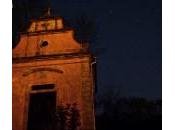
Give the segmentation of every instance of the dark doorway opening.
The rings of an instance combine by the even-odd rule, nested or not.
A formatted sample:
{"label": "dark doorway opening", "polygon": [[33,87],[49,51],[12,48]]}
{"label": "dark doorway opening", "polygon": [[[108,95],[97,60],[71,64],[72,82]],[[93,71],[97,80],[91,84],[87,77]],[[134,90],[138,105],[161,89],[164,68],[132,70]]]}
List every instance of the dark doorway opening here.
{"label": "dark doorway opening", "polygon": [[53,130],[54,128],[54,119],[56,108],[56,92],[46,92],[42,93],[34,93],[30,95],[29,111],[28,114],[28,123],[27,130]]}

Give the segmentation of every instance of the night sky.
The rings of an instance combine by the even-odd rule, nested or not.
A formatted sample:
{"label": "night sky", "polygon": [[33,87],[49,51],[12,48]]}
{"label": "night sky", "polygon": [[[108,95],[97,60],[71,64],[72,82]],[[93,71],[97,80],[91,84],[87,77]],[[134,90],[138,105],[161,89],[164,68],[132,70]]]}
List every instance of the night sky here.
{"label": "night sky", "polygon": [[[150,99],[156,99],[161,98],[162,94],[162,36],[162,24],[161,22],[162,16],[161,12],[162,8],[162,0],[51,0],[52,15],[58,15],[63,17],[67,23],[71,23],[72,27],[75,23],[75,19],[80,16],[86,14],[89,18],[95,22],[96,28],[96,36],[95,41],[90,44],[92,52],[96,55],[97,59],[97,81],[98,91],[97,95],[106,96],[106,91],[112,90],[113,91],[119,91],[120,96],[127,96],[144,97]],[[42,14],[41,10],[47,6],[47,0],[24,0],[13,0],[13,38],[16,39],[17,33],[25,24],[29,18],[38,16]],[[26,8],[33,10],[33,13],[30,13],[30,16],[26,17]],[[13,46],[15,45],[15,40],[13,40]]]}

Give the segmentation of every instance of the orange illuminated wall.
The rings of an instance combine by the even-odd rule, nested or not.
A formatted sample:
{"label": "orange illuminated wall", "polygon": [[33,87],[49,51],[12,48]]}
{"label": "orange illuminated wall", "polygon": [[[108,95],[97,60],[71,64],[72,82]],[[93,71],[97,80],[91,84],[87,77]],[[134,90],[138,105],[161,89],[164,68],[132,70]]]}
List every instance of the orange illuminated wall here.
{"label": "orange illuminated wall", "polygon": [[[29,107],[31,103],[31,95],[34,94],[53,92],[57,93],[55,101],[56,106],[66,106],[66,104],[76,104],[77,109],[79,110],[80,118],[80,123],[79,130],[95,130],[94,107],[93,101],[94,99],[94,87],[92,67],[92,63],[94,59],[90,53],[89,54],[88,48],[83,47],[78,43],[74,40],[73,35],[74,31],[65,29],[61,18],[46,18],[44,19],[32,20],[30,26],[26,32],[21,34],[20,40],[17,46],[13,50],[13,95],[12,93],[13,101],[13,130],[29,130]],[[42,85],[49,85],[54,85],[52,87],[41,88]]]}

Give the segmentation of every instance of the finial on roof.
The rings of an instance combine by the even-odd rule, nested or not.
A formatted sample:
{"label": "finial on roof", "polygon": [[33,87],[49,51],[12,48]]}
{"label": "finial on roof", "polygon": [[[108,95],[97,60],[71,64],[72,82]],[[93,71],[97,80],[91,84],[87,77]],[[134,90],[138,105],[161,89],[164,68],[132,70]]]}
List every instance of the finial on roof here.
{"label": "finial on roof", "polygon": [[49,5],[47,12],[47,15],[50,16],[51,14],[51,9]]}
{"label": "finial on roof", "polygon": [[48,4],[47,11],[45,14],[45,17],[50,17],[51,15],[51,2],[52,1],[48,0]]}

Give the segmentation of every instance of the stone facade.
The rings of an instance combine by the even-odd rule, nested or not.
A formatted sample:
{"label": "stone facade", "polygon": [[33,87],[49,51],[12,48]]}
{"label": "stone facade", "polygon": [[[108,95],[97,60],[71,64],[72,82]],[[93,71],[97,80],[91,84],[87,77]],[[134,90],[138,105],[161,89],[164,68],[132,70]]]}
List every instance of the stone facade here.
{"label": "stone facade", "polygon": [[[92,64],[95,60],[89,52],[87,48],[82,46],[74,40],[73,36],[74,31],[71,29],[64,29],[62,18],[45,18],[31,21],[31,24],[26,33],[21,33],[20,40],[18,44],[13,50],[13,92],[12,96],[13,100],[13,121],[13,130],[29,130],[28,124],[29,113],[29,109],[31,94],[54,92],[56,93],[56,107],[61,105],[66,107],[66,104],[76,104],[78,110],[80,115],[80,123],[79,130],[95,130],[94,103],[94,88]],[[39,88],[40,85],[49,85],[50,83],[54,87],[43,87]]]}

